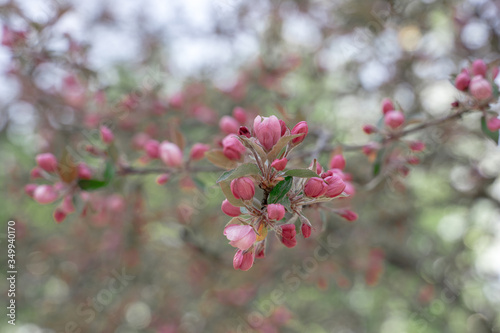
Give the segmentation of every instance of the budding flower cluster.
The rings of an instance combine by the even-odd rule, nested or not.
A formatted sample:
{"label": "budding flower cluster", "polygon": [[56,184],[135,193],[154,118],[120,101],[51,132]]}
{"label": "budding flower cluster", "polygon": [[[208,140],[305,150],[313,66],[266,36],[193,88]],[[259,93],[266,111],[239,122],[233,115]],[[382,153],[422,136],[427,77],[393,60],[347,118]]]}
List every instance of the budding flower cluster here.
{"label": "budding flower cluster", "polygon": [[[225,173],[219,181],[226,197],[221,204],[221,209],[224,214],[232,218],[223,232],[232,246],[237,248],[233,261],[234,269],[245,270],[250,269],[255,260],[265,256],[266,241],[269,231],[273,231],[282,244],[289,248],[297,245],[295,220],[301,219],[299,231],[306,238],[311,236],[312,226],[303,213],[303,209],[311,205],[321,204],[340,197],[348,191],[353,195],[355,189],[349,182],[350,176],[342,171],[346,165],[344,157],[340,154],[334,155],[330,162],[330,169],[324,172],[320,164],[314,159],[309,168],[288,170],[290,151],[303,142],[308,132],[308,124],[304,121],[299,122],[290,130],[283,121],[274,116],[256,116],[251,129],[245,126],[246,117],[235,108],[232,117],[227,116],[219,122],[222,133],[235,132],[235,125],[238,121],[243,126],[239,127],[237,134],[228,134],[222,140],[222,149],[212,155],[210,162],[222,154],[235,168]],[[340,215],[341,210],[333,210]],[[286,173],[293,171],[291,176]]]}
{"label": "budding flower cluster", "polygon": [[496,67],[489,69],[485,62],[481,59],[476,59],[469,68],[465,68],[455,77],[455,86],[459,91],[467,92],[475,99],[481,102],[489,101],[493,95],[493,90],[492,86],[498,74],[498,67]]}

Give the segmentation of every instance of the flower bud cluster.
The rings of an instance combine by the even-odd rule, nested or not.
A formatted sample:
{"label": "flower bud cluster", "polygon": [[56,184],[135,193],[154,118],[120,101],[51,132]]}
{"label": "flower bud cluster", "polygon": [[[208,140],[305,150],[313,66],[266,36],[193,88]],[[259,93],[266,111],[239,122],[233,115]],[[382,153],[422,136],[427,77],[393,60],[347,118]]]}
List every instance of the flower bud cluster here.
{"label": "flower bud cluster", "polygon": [[[324,203],[336,198],[342,198],[354,194],[354,188],[350,181],[350,174],[344,173],[345,159],[341,154],[334,155],[330,162],[330,169],[325,171],[317,161],[313,160],[309,168],[298,169],[289,167],[295,166],[290,154],[293,149],[304,141],[309,131],[308,123],[303,120],[290,129],[284,122],[275,116],[265,117],[259,115],[254,118],[252,129],[242,125],[236,132],[235,127],[237,117],[224,116],[219,123],[221,131],[225,133],[232,132],[222,139],[222,148],[218,154],[222,153],[222,157],[214,152],[208,152],[220,158],[219,163],[225,158],[231,169],[223,174],[218,181],[226,197],[221,206],[221,211],[232,218],[223,231],[232,246],[238,248],[232,263],[235,269],[246,270],[251,268],[256,258],[264,258],[268,232],[273,231],[279,241],[289,249],[297,245],[297,233],[302,234],[304,238],[310,237],[313,228],[308,219],[304,216],[303,211],[306,207],[320,207]],[[355,219],[355,213],[347,214],[345,207],[328,209],[351,221]],[[301,223],[296,226],[297,220]]]}

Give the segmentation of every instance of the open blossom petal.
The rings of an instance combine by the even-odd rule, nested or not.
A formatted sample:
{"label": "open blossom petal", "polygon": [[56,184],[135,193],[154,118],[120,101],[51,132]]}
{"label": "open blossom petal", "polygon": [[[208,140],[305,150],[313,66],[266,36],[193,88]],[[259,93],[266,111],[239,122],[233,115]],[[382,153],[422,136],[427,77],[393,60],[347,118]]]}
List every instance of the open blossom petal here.
{"label": "open blossom petal", "polygon": [[247,225],[241,225],[229,224],[224,230],[224,235],[230,240],[229,244],[242,250],[246,250],[250,248],[254,244],[256,240],[256,235],[252,227]]}

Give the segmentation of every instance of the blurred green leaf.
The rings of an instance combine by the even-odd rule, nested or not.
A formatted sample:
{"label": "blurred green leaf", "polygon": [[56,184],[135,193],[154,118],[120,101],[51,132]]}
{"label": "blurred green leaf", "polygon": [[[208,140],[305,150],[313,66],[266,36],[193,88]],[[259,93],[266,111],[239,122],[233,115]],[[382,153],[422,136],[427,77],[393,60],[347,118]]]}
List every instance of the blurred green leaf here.
{"label": "blurred green leaf", "polygon": [[78,182],[78,186],[83,190],[90,191],[99,189],[108,185],[108,182],[102,181],[100,180],[90,179],[88,180],[79,180]]}
{"label": "blurred green leaf", "polygon": [[385,149],[382,149],[378,151],[374,164],[373,169],[373,176],[377,176],[380,172],[382,168],[382,162],[385,151]]}

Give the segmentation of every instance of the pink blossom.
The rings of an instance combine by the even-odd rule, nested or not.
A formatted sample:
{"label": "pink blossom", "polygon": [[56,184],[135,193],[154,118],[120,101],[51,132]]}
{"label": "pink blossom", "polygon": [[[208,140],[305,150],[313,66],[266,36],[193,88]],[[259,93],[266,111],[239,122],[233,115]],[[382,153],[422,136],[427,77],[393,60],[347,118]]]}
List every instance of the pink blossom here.
{"label": "pink blossom", "polygon": [[222,202],[221,209],[226,215],[227,215],[231,217],[236,217],[242,214],[239,207],[234,206],[226,199]]}
{"label": "pink blossom", "polygon": [[237,120],[234,118],[230,116],[224,116],[220,119],[219,124],[219,128],[224,132],[227,134],[234,134],[238,133],[239,128],[239,124]]}
{"label": "pink blossom", "polygon": [[333,169],[338,169],[342,170],[345,168],[346,162],[344,157],[340,154],[333,156],[330,162],[330,168]]}
{"label": "pink blossom", "polygon": [[254,253],[253,251],[249,252],[243,252],[242,250],[238,250],[235,255],[233,259],[233,265],[234,269],[239,269],[243,271],[247,271],[248,270],[253,266],[254,258]]}
{"label": "pink blossom", "polygon": [[294,247],[297,243],[296,238],[296,234],[295,225],[293,224],[285,224],[280,226],[281,230],[280,240],[286,247],[290,248]]}
{"label": "pink blossom", "polygon": [[53,186],[47,185],[40,185],[34,190],[33,195],[34,200],[41,204],[48,204],[54,202],[58,197],[58,195],[56,191]]}
{"label": "pink blossom", "polygon": [[386,114],[387,112],[395,110],[395,108],[393,102],[388,98],[384,98],[382,101],[382,108],[383,114]]}
{"label": "pink blossom", "polygon": [[159,158],[159,151],[160,143],[156,140],[151,139],[146,142],[145,143],[143,147],[148,157],[155,159]]}
{"label": "pink blossom", "polygon": [[475,98],[479,100],[485,100],[489,99],[492,95],[492,89],[491,85],[487,80],[480,76],[475,76],[471,81],[469,88],[471,95]]}
{"label": "pink blossom", "polygon": [[88,165],[82,162],[83,163],[79,163],[77,167],[78,174],[78,178],[81,179],[90,179],[92,178],[92,174],[91,170],[88,166]]}
{"label": "pink blossom", "polygon": [[245,110],[243,108],[239,107],[235,107],[233,110],[232,114],[235,119],[241,124],[245,124],[247,120],[247,114]]}
{"label": "pink blossom", "polygon": [[325,182],[321,178],[313,177],[308,180],[305,184],[304,188],[304,192],[306,196],[314,198],[319,197],[325,194],[327,190],[327,186]]}
{"label": "pink blossom", "polygon": [[112,131],[107,127],[103,125],[100,128],[100,132],[101,138],[104,143],[108,144],[112,143],[114,139],[114,135]]}
{"label": "pink blossom", "polygon": [[273,116],[267,117],[257,116],[254,120],[254,125],[253,129],[256,137],[265,149],[269,150],[277,143],[281,136],[281,126],[279,121],[277,117]]}
{"label": "pink blossom", "polygon": [[57,171],[58,163],[56,158],[53,154],[49,153],[44,153],[42,154],[38,154],[36,157],[36,161],[39,167],[44,170],[48,172],[53,172]]}
{"label": "pink blossom", "polygon": [[231,224],[226,226],[223,233],[228,239],[231,246],[239,248],[241,250],[246,250],[250,248],[254,244],[256,240],[256,234],[252,227],[248,225],[241,225]]}
{"label": "pink blossom", "polygon": [[384,119],[385,124],[389,127],[393,129],[395,129],[399,127],[404,123],[405,119],[405,118],[402,112],[393,110],[395,111],[390,111],[385,114]]}
{"label": "pink blossom", "polygon": [[255,194],[255,187],[254,183],[252,179],[248,177],[241,177],[231,181],[230,186],[232,192],[235,197],[235,198],[245,200],[251,200]]}
{"label": "pink blossom", "polygon": [[470,81],[470,77],[466,72],[462,72],[456,76],[455,81],[455,86],[458,90],[463,91],[467,90],[467,89],[469,86]]}
{"label": "pink blossom", "polygon": [[223,150],[224,155],[228,158],[232,160],[237,160],[241,159],[242,154],[246,151],[246,149],[243,145],[238,139],[235,135],[228,135],[222,140]]}
{"label": "pink blossom", "polygon": [[276,221],[282,220],[285,215],[285,208],[283,205],[279,204],[270,204],[267,206],[268,218],[271,220],[278,220]]}
{"label": "pink blossom", "polygon": [[283,159],[278,159],[274,160],[271,164],[272,167],[279,171],[280,171],[284,170],[286,166],[288,161],[287,158],[281,158]]}
{"label": "pink blossom", "polygon": [[306,121],[301,121],[295,125],[291,131],[291,133],[292,135],[301,134],[303,133],[303,135],[292,139],[292,143],[296,145],[302,142],[305,138],[308,132],[308,125]]}
{"label": "pink blossom", "polygon": [[206,144],[200,143],[195,143],[191,149],[191,151],[190,156],[191,160],[200,160],[204,158],[205,152],[207,152],[210,148],[210,146]]}
{"label": "pink blossom", "polygon": [[183,155],[181,149],[175,144],[167,141],[163,141],[159,148],[159,153],[160,157],[165,164],[170,167],[178,167],[182,166],[183,160]]}

